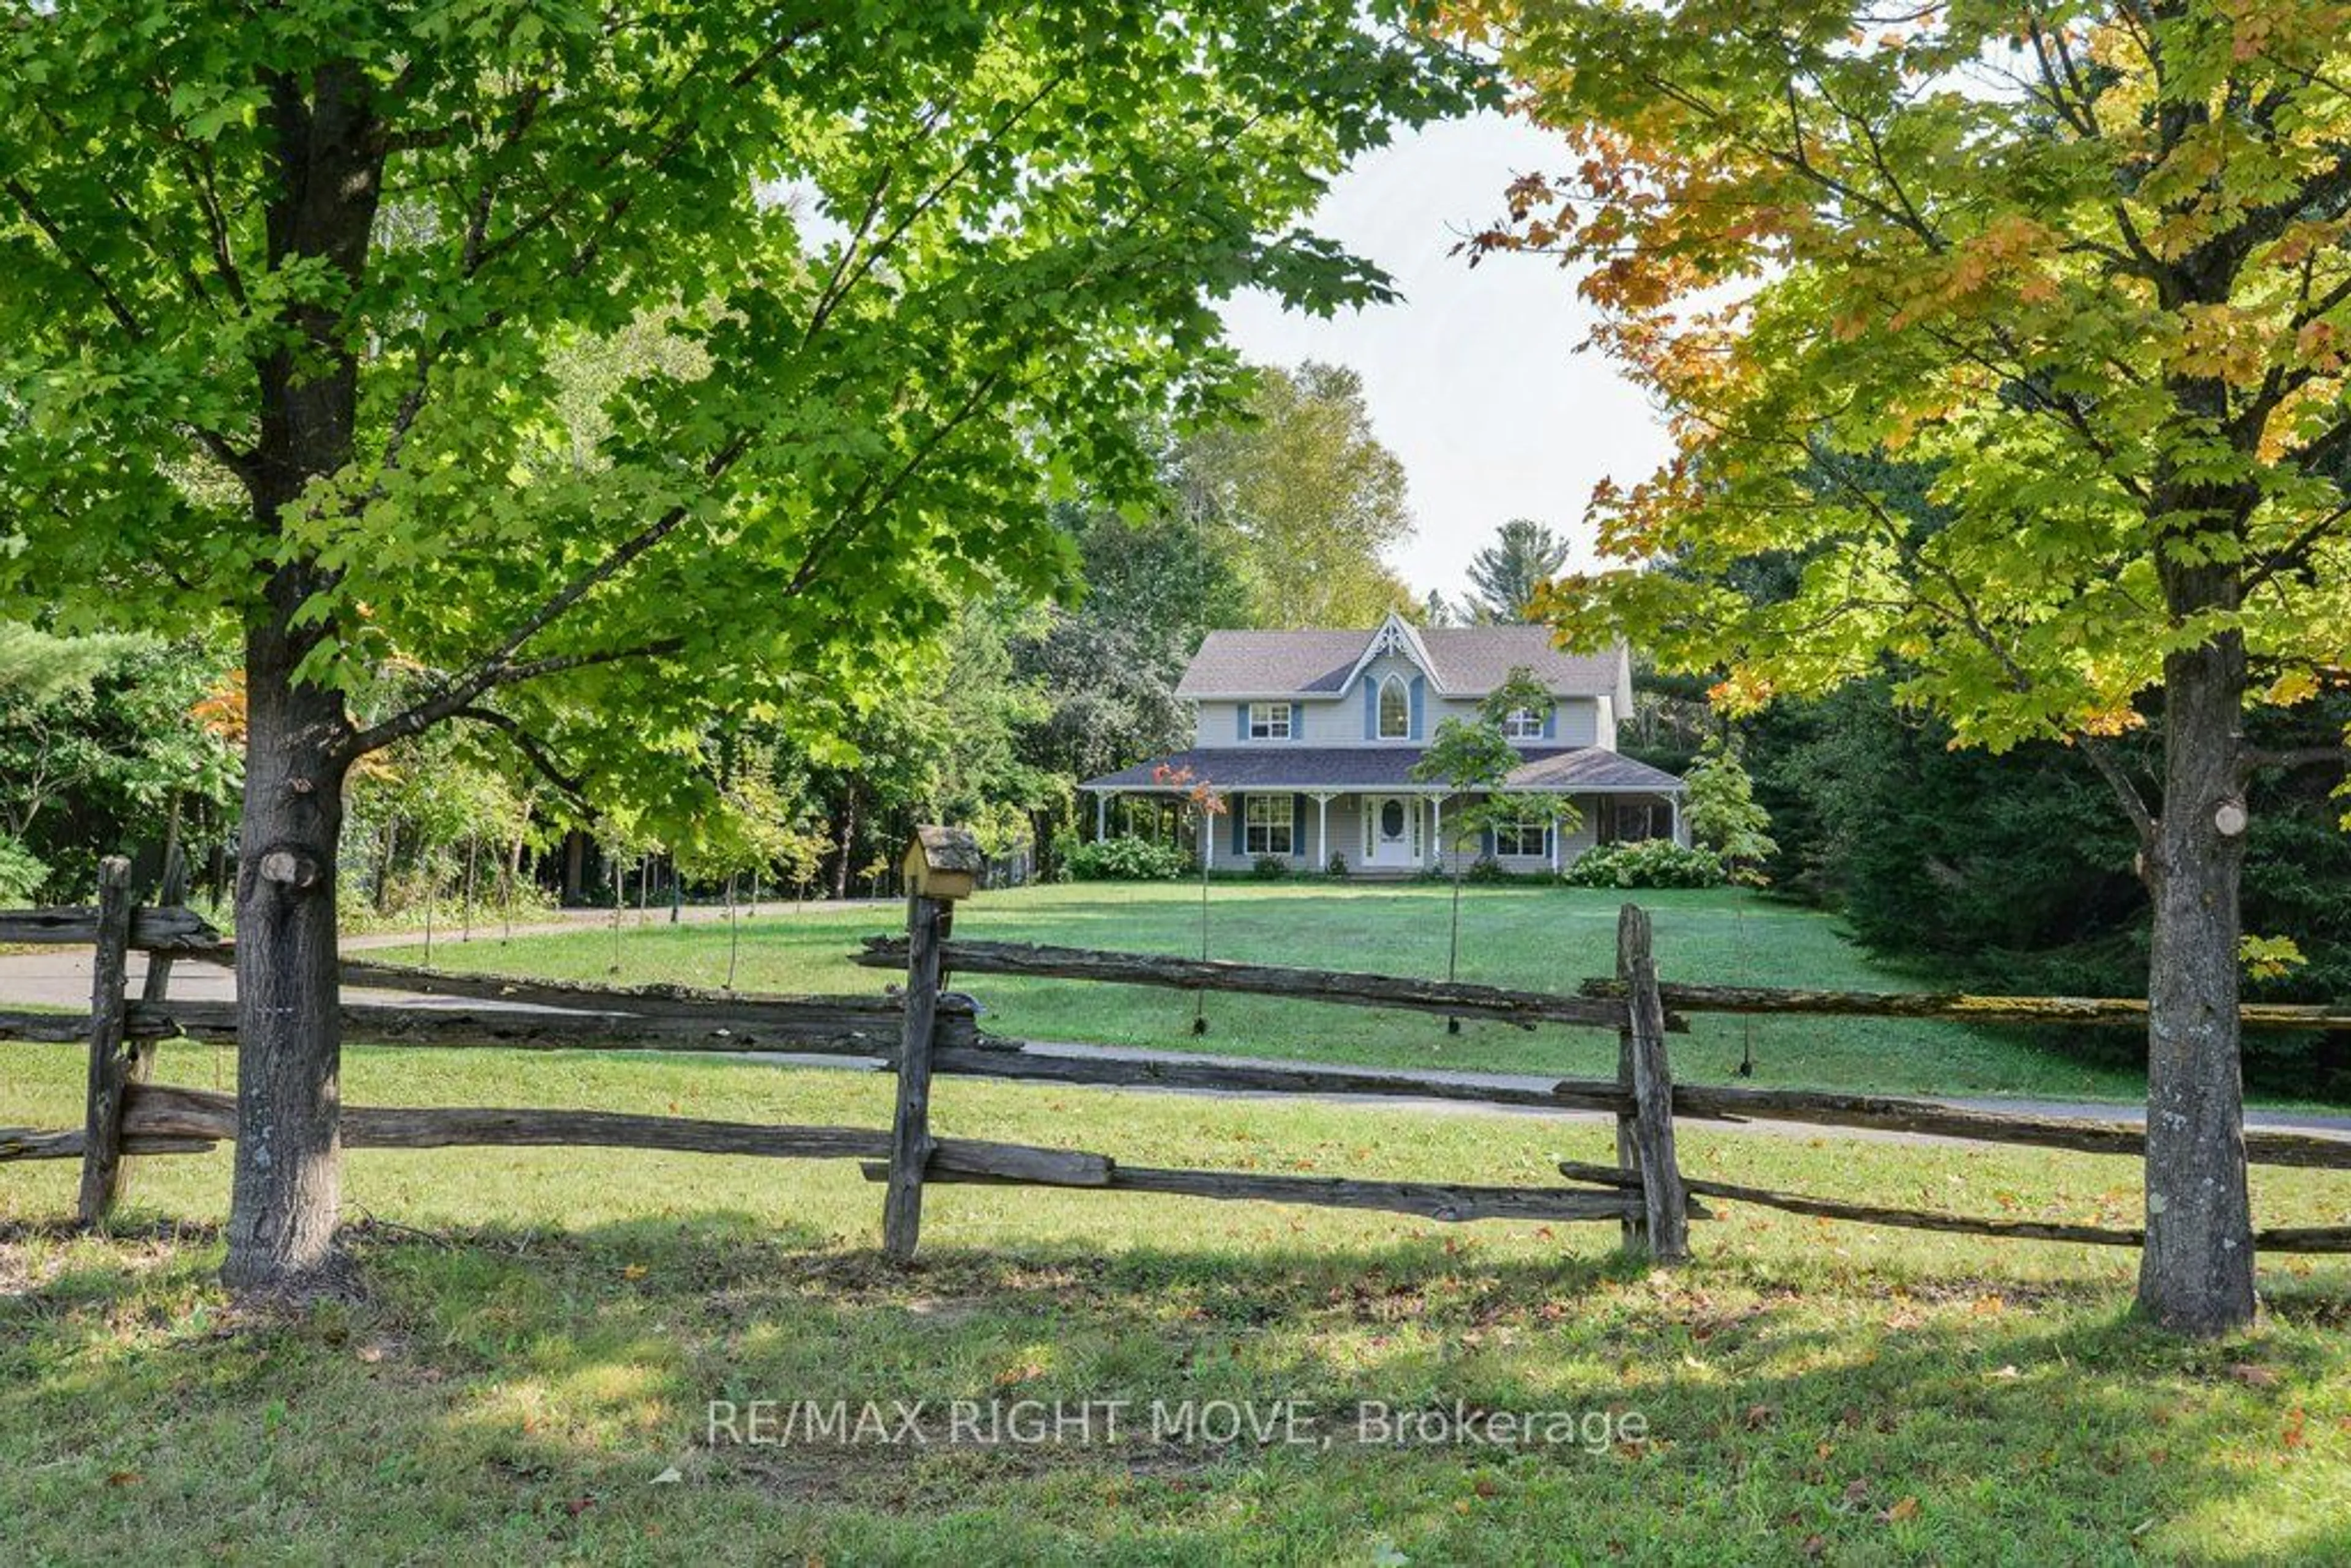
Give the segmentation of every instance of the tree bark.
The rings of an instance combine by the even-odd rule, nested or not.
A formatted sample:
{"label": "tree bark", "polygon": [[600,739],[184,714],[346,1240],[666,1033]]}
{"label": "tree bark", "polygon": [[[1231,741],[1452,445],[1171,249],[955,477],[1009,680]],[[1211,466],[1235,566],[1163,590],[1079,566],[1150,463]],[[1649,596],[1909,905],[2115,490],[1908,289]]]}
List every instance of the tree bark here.
{"label": "tree bark", "polygon": [[[238,1122],[251,1132],[236,1146],[224,1281],[238,1297],[295,1301],[349,1289],[349,1266],[334,1248],[340,1197],[339,1080],[340,1045],[335,890],[350,726],[340,693],[298,678],[301,660],[335,632],[332,619],[300,614],[335,579],[313,559],[297,554],[276,566],[246,618],[247,734],[237,888]],[[265,217],[272,274],[314,261],[354,288],[365,275],[386,154],[366,72],[356,65],[326,64],[299,79],[280,73],[265,78],[272,189]],[[258,435],[245,474],[258,533],[273,541],[316,480],[342,471],[356,453],[359,329],[329,293],[309,290],[284,308],[287,335],[258,363]]]}
{"label": "tree bark", "polygon": [[836,900],[845,900],[849,897],[852,873],[852,862],[858,817],[858,790],[856,782],[852,778],[845,792],[839,837],[839,856],[833,877],[833,895]]}
{"label": "tree bark", "polygon": [[243,823],[236,887],[239,1124],[253,1133],[236,1146],[225,1282],[237,1293],[298,1298],[342,1288],[345,1267],[333,1248],[340,1198],[339,1082],[340,1045],[335,887],[344,768],[334,749],[343,735],[341,703],[337,695],[292,682],[292,653],[282,629],[264,626],[247,637],[248,737]]}
{"label": "tree bark", "polygon": [[[2224,831],[2215,817],[2240,798],[2241,709],[2246,677],[2242,637],[2232,632],[2166,659],[2165,798],[2146,868],[2154,908],[2149,980],[2148,1108],[2146,1147],[2147,1238],[2137,1299],[2141,1311],[2166,1330],[2200,1336],[2219,1335],[2252,1322],[2255,1314],[2254,1266],[2242,1120],[2238,954],[2243,833]],[[2202,586],[2198,596],[2233,601],[2231,583]]]}

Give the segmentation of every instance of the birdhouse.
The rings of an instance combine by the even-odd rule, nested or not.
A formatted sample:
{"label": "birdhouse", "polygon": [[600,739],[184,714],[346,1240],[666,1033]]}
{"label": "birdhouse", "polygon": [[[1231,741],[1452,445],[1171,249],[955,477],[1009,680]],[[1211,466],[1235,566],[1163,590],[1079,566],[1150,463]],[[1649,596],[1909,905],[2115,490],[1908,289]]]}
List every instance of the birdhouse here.
{"label": "birdhouse", "polygon": [[968,829],[933,825],[918,826],[902,861],[908,894],[950,902],[976,894],[987,862],[975,836]]}

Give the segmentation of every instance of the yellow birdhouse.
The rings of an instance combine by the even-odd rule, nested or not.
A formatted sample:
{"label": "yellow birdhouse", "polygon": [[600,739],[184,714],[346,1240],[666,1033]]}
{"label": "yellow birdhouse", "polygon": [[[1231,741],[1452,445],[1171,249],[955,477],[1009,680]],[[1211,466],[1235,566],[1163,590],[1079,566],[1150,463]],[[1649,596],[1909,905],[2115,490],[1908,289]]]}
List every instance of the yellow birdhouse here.
{"label": "yellow birdhouse", "polygon": [[976,894],[986,865],[986,858],[970,829],[925,824],[918,827],[904,855],[903,865],[908,894],[950,902]]}

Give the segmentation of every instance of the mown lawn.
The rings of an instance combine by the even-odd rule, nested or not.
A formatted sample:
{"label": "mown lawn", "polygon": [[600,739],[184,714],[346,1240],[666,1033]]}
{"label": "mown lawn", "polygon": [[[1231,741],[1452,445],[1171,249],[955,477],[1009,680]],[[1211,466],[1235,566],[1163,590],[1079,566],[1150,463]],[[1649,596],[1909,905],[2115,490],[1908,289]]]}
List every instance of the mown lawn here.
{"label": "mown lawn", "polygon": [[[986,1006],[985,1027],[1018,1038],[1165,1047],[1358,1064],[1578,1074],[1614,1071],[1615,1040],[1601,1032],[1468,1022],[1449,1037],[1441,1019],[1230,995],[1207,999],[1207,1034],[1193,1036],[1194,998],[1183,993],[975,975],[962,984]],[[1852,988],[1918,989],[1922,982],[1886,969],[1843,937],[1829,916],[1736,891],[1615,893],[1511,884],[1465,891],[1460,977],[1516,988],[1572,990],[1581,977],[1614,974],[1616,911],[1628,895],[1654,912],[1658,967],[1666,979]],[[1751,1046],[1756,1083],[1981,1095],[2137,1100],[2144,1082],[2134,1070],[2092,1064],[2030,1043],[2013,1030],[1893,1020],[1708,1018],[1671,1042],[1677,1077],[1726,1082]],[[1218,883],[1210,892],[1209,953],[1223,958],[1430,977],[1445,973],[1449,893],[1443,885]],[[1080,884],[986,894],[959,909],[956,931],[966,936],[1196,955],[1201,938],[1198,889],[1165,885]],[[730,941],[724,925],[643,924],[629,911],[618,934],[603,930],[436,946],[438,967],[584,979],[723,984]],[[895,909],[770,910],[741,925],[736,983],[740,989],[795,992],[873,991],[892,977],[848,962],[862,937],[902,926]],[[414,962],[422,950],[403,947],[375,956]]]}
{"label": "mown lawn", "polygon": [[[73,1239],[54,1226],[72,1203],[71,1165],[0,1166],[0,1532],[9,1562],[1184,1563],[2273,1563],[2351,1556],[2351,1262],[2270,1263],[2262,1329],[2220,1346],[2165,1344],[2126,1320],[2133,1253],[1836,1227],[1734,1206],[1694,1230],[1698,1261],[1670,1275],[1624,1260],[1610,1227],[1442,1226],[1407,1218],[1134,1196],[941,1186],[929,1194],[924,1264],[902,1274],[873,1252],[880,1197],[850,1166],[580,1151],[353,1153],[346,1193],[372,1298],[274,1327],[232,1322],[214,1284],[227,1155],[142,1161],[124,1235]],[[1543,1183],[1553,1157],[1608,1158],[1609,1132],[1587,1120],[1163,1097],[947,1080],[933,1099],[942,1132],[1092,1148],[1140,1162]],[[704,1059],[352,1049],[344,1085],[351,1103],[552,1103],[771,1121],[885,1124],[890,1085],[882,1076]],[[751,1447],[707,1440],[708,1401],[1022,1399],[1311,1401],[1331,1448],[1128,1440],[1112,1446]],[[2129,1161],[1683,1127],[1684,1164],[1733,1180],[1978,1211],[2132,1222],[2137,1183]],[[1356,1401],[1642,1416],[1647,1436],[1601,1447],[1366,1448],[1350,1440]],[[71,1125],[80,1112],[78,1051],[0,1045],[0,1121]],[[2351,1220],[2351,1190],[2338,1175],[2259,1171],[2262,1220]],[[228,1052],[166,1046],[165,1080],[225,1087]]]}

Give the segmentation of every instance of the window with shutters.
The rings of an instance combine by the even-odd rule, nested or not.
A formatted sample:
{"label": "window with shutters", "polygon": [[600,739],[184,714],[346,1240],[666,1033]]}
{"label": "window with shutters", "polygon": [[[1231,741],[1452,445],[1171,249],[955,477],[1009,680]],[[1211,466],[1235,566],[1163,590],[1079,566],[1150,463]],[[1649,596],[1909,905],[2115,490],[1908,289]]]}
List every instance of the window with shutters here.
{"label": "window with shutters", "polygon": [[1399,677],[1390,676],[1382,683],[1378,705],[1378,735],[1380,738],[1408,738],[1410,735],[1410,701],[1404,683]]}
{"label": "window with shutters", "polygon": [[1543,716],[1538,710],[1521,708],[1514,710],[1506,716],[1502,727],[1505,736],[1513,739],[1541,738],[1543,733]]}
{"label": "window with shutters", "polygon": [[1254,739],[1288,739],[1292,737],[1293,707],[1290,703],[1251,703],[1249,706],[1249,736]]}
{"label": "window with shutters", "polygon": [[1294,810],[1292,797],[1287,794],[1250,794],[1245,800],[1244,845],[1248,854],[1286,856],[1293,854],[1293,828]]}

